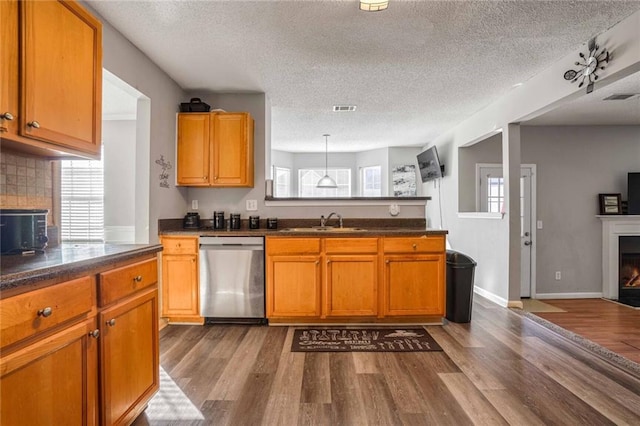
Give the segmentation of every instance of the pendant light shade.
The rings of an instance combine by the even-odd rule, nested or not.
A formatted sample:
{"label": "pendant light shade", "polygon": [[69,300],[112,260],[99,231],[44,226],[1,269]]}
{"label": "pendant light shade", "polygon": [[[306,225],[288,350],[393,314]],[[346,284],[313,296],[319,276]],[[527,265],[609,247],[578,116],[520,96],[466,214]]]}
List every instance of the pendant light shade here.
{"label": "pendant light shade", "polygon": [[328,140],[329,134],[324,134],[325,140],[325,175],[318,181],[317,186],[319,188],[337,188],[337,184],[334,179],[331,178],[328,174]]}

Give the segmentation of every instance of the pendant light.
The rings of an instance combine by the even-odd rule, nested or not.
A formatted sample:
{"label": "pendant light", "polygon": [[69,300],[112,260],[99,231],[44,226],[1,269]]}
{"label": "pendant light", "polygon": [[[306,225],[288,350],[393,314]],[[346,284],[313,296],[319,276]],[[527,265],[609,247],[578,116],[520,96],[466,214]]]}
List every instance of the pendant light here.
{"label": "pendant light", "polygon": [[328,140],[329,134],[324,134],[325,140],[325,175],[318,181],[317,186],[319,188],[337,188],[337,184],[334,179],[331,178],[328,174]]}

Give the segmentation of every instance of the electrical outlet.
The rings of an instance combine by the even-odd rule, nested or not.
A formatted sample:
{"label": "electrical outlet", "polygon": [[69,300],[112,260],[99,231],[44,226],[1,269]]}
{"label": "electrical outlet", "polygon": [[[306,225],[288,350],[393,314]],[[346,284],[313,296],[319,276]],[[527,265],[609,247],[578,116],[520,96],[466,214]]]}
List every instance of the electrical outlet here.
{"label": "electrical outlet", "polygon": [[392,216],[397,216],[400,212],[400,207],[397,205],[399,204],[391,204],[389,207],[389,214]]}
{"label": "electrical outlet", "polygon": [[555,280],[561,280],[561,271],[556,271],[555,274]]}
{"label": "electrical outlet", "polygon": [[249,211],[257,211],[257,200],[246,200],[246,210]]}
{"label": "electrical outlet", "polygon": [[198,200],[192,200],[192,204],[191,206],[193,210],[197,210],[198,208]]}

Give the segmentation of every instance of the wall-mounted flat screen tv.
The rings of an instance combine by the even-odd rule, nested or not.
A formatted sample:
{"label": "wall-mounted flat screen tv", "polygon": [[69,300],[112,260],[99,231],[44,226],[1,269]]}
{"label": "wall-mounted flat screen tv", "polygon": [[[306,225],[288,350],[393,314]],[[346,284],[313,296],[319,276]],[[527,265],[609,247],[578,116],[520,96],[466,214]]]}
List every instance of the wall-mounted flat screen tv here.
{"label": "wall-mounted flat screen tv", "polygon": [[443,177],[444,173],[444,166],[440,163],[436,147],[433,146],[417,155],[417,159],[421,177],[423,183],[425,182]]}

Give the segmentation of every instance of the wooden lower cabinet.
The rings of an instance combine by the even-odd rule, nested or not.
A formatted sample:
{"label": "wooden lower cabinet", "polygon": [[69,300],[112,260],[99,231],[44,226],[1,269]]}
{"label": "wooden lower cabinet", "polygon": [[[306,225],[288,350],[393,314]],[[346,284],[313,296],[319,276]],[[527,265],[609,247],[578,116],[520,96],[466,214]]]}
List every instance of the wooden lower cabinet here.
{"label": "wooden lower cabinet", "polygon": [[297,320],[304,322],[397,322],[419,321],[439,322],[445,314],[445,254],[444,236],[421,235],[414,237],[341,237],[307,238],[271,237],[266,238],[267,273],[266,278],[267,316],[270,322],[289,322]]}
{"label": "wooden lower cabinet", "polygon": [[324,315],[328,317],[349,317],[376,316],[378,312],[378,259],[377,255],[327,255],[325,275],[326,279],[325,288],[325,300]]}
{"label": "wooden lower cabinet", "polygon": [[162,256],[162,309],[161,316],[168,319],[170,323],[175,322],[203,324],[203,319],[200,315],[198,250],[198,237],[185,237],[163,236],[161,240],[164,248]]}
{"label": "wooden lower cabinet", "polygon": [[267,317],[319,317],[321,313],[321,290],[320,255],[272,255],[267,257],[267,280],[268,284],[267,299]]}
{"label": "wooden lower cabinet", "polygon": [[67,327],[56,333],[0,358],[0,425],[95,425],[98,421],[97,396],[98,358],[98,340],[89,334],[97,329],[95,317]]}
{"label": "wooden lower cabinet", "polygon": [[148,401],[159,388],[158,315],[157,308],[158,304],[157,289],[153,287],[103,310],[98,316],[102,332],[100,337],[101,373],[101,396],[103,409],[102,416],[102,424],[109,425],[130,423],[137,417],[144,407],[139,401]]}
{"label": "wooden lower cabinet", "polygon": [[428,254],[421,255],[410,254],[406,255],[391,255],[385,256],[384,265],[385,270],[383,306],[383,315],[388,316],[444,316],[444,277],[444,255]]}

